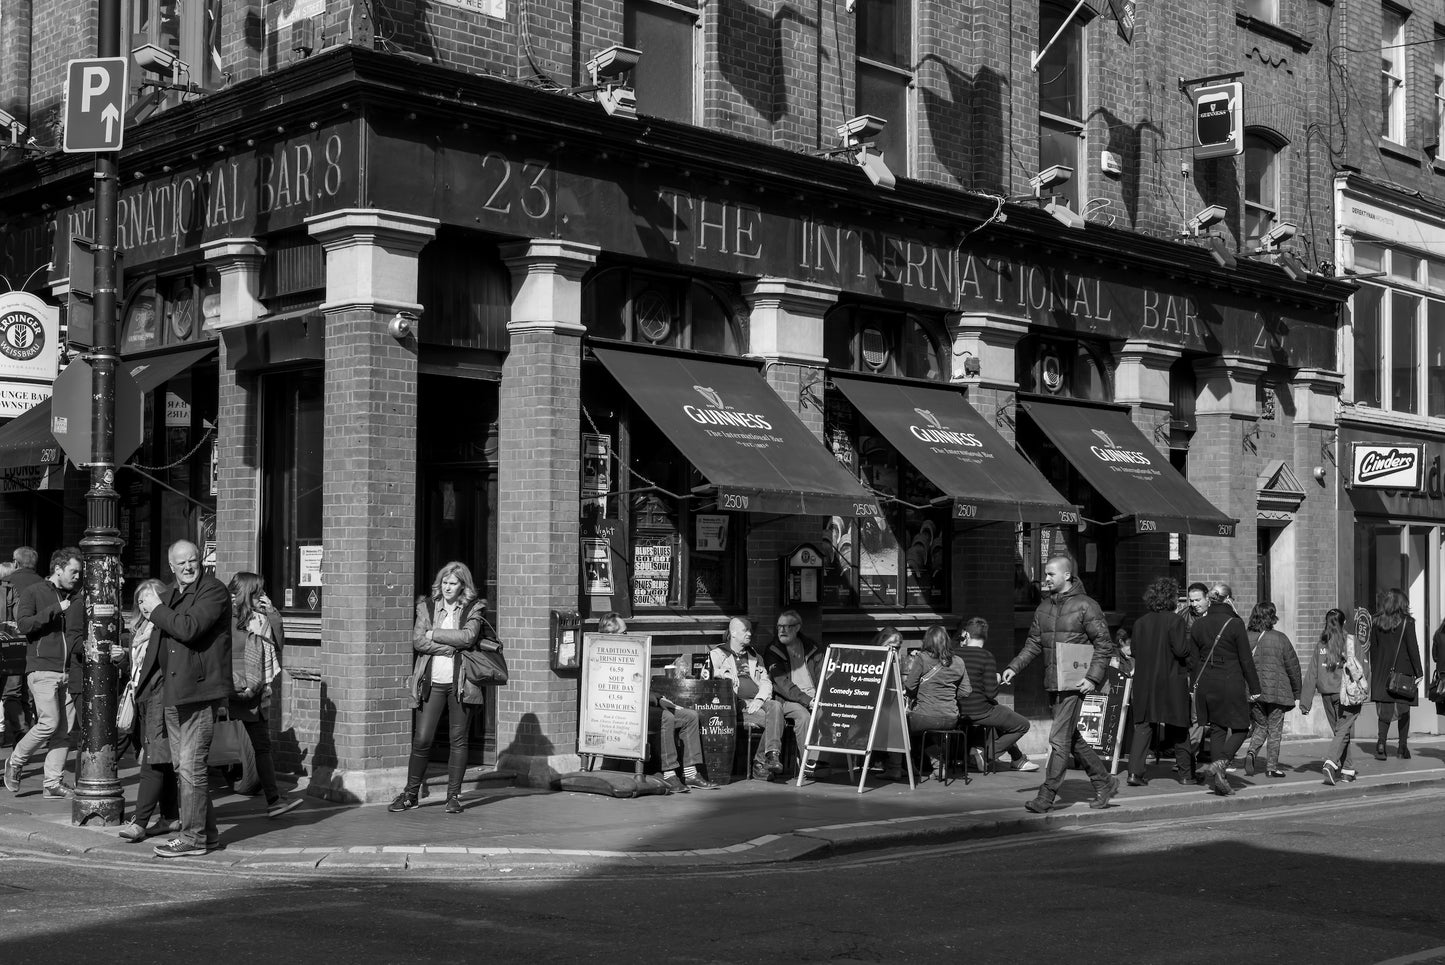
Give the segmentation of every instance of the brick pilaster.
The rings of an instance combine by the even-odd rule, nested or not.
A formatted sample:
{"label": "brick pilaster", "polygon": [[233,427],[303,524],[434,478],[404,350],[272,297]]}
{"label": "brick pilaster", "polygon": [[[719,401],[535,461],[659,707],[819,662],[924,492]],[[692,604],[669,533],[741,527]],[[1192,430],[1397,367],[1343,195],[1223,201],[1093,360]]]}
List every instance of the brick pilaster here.
{"label": "brick pilaster", "polygon": [[1199,395],[1196,407],[1196,430],[1190,450],[1190,482],[1222,512],[1240,520],[1234,538],[1192,535],[1189,546],[1189,579],[1208,583],[1222,580],[1238,591],[1253,584],[1257,574],[1257,478],[1265,460],[1259,455],[1257,386],[1266,369],[1262,362],[1244,358],[1224,356],[1197,363]]}
{"label": "brick pilaster", "polygon": [[[1169,370],[1182,354],[1175,347],[1146,340],[1129,340],[1116,352],[1115,401],[1130,405],[1132,422],[1167,460],[1169,453],[1169,421],[1173,413]],[[1135,534],[1117,543],[1115,572],[1116,608],[1127,615],[1143,612],[1142,600],[1145,589],[1156,579],[1168,575],[1170,534]]]}
{"label": "brick pilaster", "polygon": [[415,338],[399,341],[388,334],[387,323],[399,309],[416,310],[418,254],[435,233],[436,220],[393,212],[350,209],[308,220],[309,230],[327,251],[324,424],[327,443],[323,457],[323,583],[318,739],[312,757],[310,792],[345,800],[380,801],[400,790],[409,749],[412,719],[404,688],[412,665],[411,636],[415,574],[417,371]]}
{"label": "brick pilaster", "polygon": [[581,279],[596,261],[596,247],[539,238],[501,250],[514,278],[509,348],[500,389],[500,450],[498,528],[498,629],[508,645],[510,684],[498,690],[498,767],[516,771],[526,783],[541,787],[580,765],[576,751],[578,682],[575,675],[561,676],[550,669],[550,610],[576,608],[579,582],[580,395],[582,322]]}

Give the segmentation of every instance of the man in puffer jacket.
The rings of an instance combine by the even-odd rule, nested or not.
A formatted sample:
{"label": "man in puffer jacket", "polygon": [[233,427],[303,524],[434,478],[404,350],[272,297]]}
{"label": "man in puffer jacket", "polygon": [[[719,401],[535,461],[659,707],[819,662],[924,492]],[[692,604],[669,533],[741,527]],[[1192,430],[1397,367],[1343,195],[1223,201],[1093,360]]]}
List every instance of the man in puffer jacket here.
{"label": "man in puffer jacket", "polygon": [[[1044,781],[1035,798],[1025,804],[1026,810],[1042,814],[1052,808],[1072,757],[1079,756],[1096,792],[1088,807],[1104,809],[1118,789],[1118,779],[1109,774],[1102,761],[1078,731],[1077,723],[1084,696],[1100,688],[1116,646],[1100,607],[1083,590],[1073,573],[1073,560],[1066,556],[1053,556],[1046,562],[1042,587],[1046,595],[1037,609],[1024,647],[1000,676],[1006,686],[1042,651],[1045,658],[1045,685],[1050,694],[1053,716],[1050,738],[1051,752]],[[1093,645],[1093,655],[1083,682],[1077,690],[1055,691],[1056,647],[1061,644],[1086,644]]]}

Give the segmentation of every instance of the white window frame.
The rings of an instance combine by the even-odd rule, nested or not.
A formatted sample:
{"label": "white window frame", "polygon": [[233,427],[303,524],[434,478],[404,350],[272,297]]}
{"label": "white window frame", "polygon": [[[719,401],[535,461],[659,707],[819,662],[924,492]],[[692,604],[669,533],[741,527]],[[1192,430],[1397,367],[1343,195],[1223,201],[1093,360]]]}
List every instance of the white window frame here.
{"label": "white window frame", "polygon": [[[917,114],[917,79],[914,69],[865,57],[860,54],[856,58],[854,88],[854,102],[857,106],[860,85],[857,68],[865,67],[871,70],[896,76],[903,83],[905,95],[904,99],[906,116],[902,118],[885,117],[890,125],[905,124],[904,146],[905,156],[901,162],[885,155],[883,160],[896,175],[912,176],[915,170],[914,161],[916,154],[917,125],[913,122]],[[904,60],[911,65],[917,62],[919,10],[917,0],[898,0],[908,6],[909,27]]]}
{"label": "white window frame", "polygon": [[[1436,423],[1443,422],[1442,417],[1429,415],[1431,404],[1429,372],[1429,333],[1431,304],[1445,305],[1445,290],[1429,288],[1429,256],[1413,250],[1395,248],[1388,244],[1371,238],[1358,237],[1351,244],[1369,244],[1381,249],[1381,276],[1361,283],[1361,289],[1370,288],[1381,292],[1379,361],[1380,369],[1380,402],[1378,408],[1354,398],[1357,363],[1353,334],[1354,304],[1351,300],[1351,333],[1347,354],[1349,391],[1351,400],[1362,407],[1377,411],[1396,413],[1407,420],[1427,419]],[[1417,412],[1393,409],[1394,382],[1393,345],[1394,303],[1397,293],[1417,298],[1415,342],[1417,397]],[[1396,253],[1418,259],[1419,265],[1413,278],[1394,276],[1394,263]]]}
{"label": "white window frame", "polygon": [[1445,28],[1436,25],[1433,47],[1433,72],[1435,119],[1434,144],[1434,154],[1438,159],[1445,148]]}
{"label": "white window frame", "polygon": [[1272,24],[1278,24],[1278,0],[1246,0],[1246,13],[1255,20]]}
{"label": "white window frame", "polygon": [[[1073,168],[1072,189],[1077,195],[1077,211],[1082,213],[1088,201],[1087,188],[1087,119],[1088,115],[1087,106],[1090,92],[1089,75],[1089,23],[1076,17],[1065,25],[1065,29],[1078,28],[1080,43],[1079,71],[1080,111],[1081,117],[1076,119],[1046,111],[1038,105],[1040,157],[1042,155],[1043,131],[1046,124],[1067,128],[1075,132],[1076,144]],[[1068,5],[1064,0],[1044,0],[1052,5],[1062,7],[1067,13]],[[1040,36],[1038,44],[1048,43],[1048,38]],[[1041,100],[1042,88],[1040,84],[1038,93]]]}
{"label": "white window frame", "polygon": [[[1406,139],[1407,78],[1406,73],[1406,42],[1408,13],[1386,3],[1382,8],[1382,20],[1381,37],[1382,91],[1389,89],[1388,103],[1385,108],[1381,136],[1395,143],[1403,145]],[[1389,30],[1391,18],[1395,21],[1394,31]]]}
{"label": "white window frame", "polygon": [[[1261,235],[1278,223],[1283,205],[1283,164],[1285,149],[1276,139],[1260,130],[1246,130],[1245,135],[1247,148],[1250,139],[1256,139],[1270,148],[1272,152],[1269,174],[1274,202],[1273,207],[1262,202],[1246,201],[1242,187],[1241,201],[1246,212],[1254,211],[1268,216],[1266,221],[1261,221],[1262,228]],[[1257,242],[1258,236],[1245,239],[1250,242]],[[1246,171],[1246,185],[1250,179]]]}

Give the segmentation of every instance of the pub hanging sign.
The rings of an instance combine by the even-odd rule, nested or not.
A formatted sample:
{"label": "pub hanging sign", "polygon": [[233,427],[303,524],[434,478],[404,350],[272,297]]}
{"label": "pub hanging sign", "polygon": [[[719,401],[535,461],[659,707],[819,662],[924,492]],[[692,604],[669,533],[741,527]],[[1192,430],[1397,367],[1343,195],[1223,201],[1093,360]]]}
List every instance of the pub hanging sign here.
{"label": "pub hanging sign", "polygon": [[1419,491],[1423,483],[1423,446],[1419,444],[1387,444],[1354,443],[1350,482],[1353,487]]}

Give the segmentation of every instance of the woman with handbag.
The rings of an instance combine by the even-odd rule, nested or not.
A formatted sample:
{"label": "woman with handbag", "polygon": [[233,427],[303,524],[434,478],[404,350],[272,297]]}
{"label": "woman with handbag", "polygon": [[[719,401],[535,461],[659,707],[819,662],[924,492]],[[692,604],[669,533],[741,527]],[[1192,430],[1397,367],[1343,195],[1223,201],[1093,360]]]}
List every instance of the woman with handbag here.
{"label": "woman with handbag", "polygon": [[484,602],[479,599],[471,573],[465,564],[453,561],[442,566],[428,596],[417,604],[412,646],[417,655],[411,680],[411,693],[414,710],[413,737],[406,785],[387,808],[396,813],[417,807],[434,738],[444,709],[448,714],[450,746],[445,814],[463,813],[460,795],[468,754],[468,734],[473,710],[485,700],[485,687],[468,678],[461,653],[477,649],[482,636]]}
{"label": "woman with handbag", "polygon": [[[140,770],[136,804],[130,821],[119,829],[119,836],[130,843],[143,842],[148,835],[179,831],[179,789],[171,761],[170,748],[164,720],[164,675],[159,663],[159,648],[154,627],[137,612],[131,619],[131,668],[120,698],[117,717],[117,730],[121,733],[133,732],[138,737]],[[159,579],[146,579],[137,588],[137,599],[148,589],[158,595],[166,589]],[[148,823],[158,808],[161,819],[153,829]]]}
{"label": "woman with handbag", "polygon": [[1400,759],[1409,759],[1411,755],[1407,743],[1411,710],[1418,696],[1418,681],[1423,676],[1414,621],[1410,615],[1408,598],[1398,587],[1381,593],[1379,609],[1374,617],[1369,650],[1371,663],[1370,694],[1375,704],[1378,720],[1378,733],[1374,756],[1376,760],[1386,761],[1386,745],[1391,721],[1397,721],[1398,751]]}
{"label": "woman with handbag", "polygon": [[229,584],[235,621],[231,633],[232,647],[233,695],[229,702],[229,718],[241,721],[252,747],[259,781],[265,797],[268,818],[277,818],[300,805],[302,799],[280,795],[271,748],[268,716],[274,684],[279,677],[280,653],[284,639],[281,617],[265,594],[264,579],[256,573],[242,571],[235,574]]}
{"label": "woman with handbag", "polygon": [[1309,714],[1315,693],[1319,694],[1333,737],[1328,756],[1323,763],[1324,782],[1333,786],[1339,781],[1353,782],[1358,774],[1349,766],[1350,744],[1360,707],[1368,697],[1368,682],[1356,656],[1356,639],[1345,630],[1346,618],[1342,610],[1333,607],[1325,615],[1324,624],[1303,681],[1300,702],[1300,713]]}

